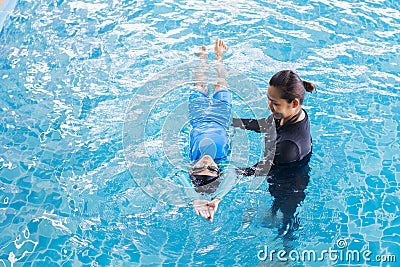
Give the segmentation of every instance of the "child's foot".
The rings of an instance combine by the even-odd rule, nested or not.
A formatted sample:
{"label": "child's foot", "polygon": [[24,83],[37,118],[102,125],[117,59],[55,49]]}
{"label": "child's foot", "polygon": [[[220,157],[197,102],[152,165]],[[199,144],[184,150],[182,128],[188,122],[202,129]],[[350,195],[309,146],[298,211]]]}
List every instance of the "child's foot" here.
{"label": "child's foot", "polygon": [[207,58],[208,54],[206,50],[206,48],[203,44],[203,47],[202,45],[199,52],[195,52],[195,55],[199,57],[199,58],[204,60],[205,59]]}
{"label": "child's foot", "polygon": [[222,58],[227,47],[226,46],[223,40],[222,40],[218,38],[216,39],[215,48],[215,56],[217,61],[222,61]]}

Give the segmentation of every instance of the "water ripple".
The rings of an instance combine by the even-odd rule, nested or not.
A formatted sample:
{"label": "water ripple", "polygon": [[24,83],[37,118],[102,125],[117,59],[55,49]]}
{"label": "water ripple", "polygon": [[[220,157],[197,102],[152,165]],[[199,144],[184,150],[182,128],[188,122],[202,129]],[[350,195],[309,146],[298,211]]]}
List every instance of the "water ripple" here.
{"label": "water ripple", "polygon": [[[330,247],[335,237],[346,237],[358,244],[369,246],[378,245],[379,249],[394,253],[400,249],[395,233],[398,229],[398,167],[399,76],[398,69],[400,10],[398,2],[381,0],[358,2],[333,0],[319,1],[207,1],[203,2],[166,0],[161,2],[131,1],[26,1],[19,1],[0,33],[0,233],[1,263],[48,264],[46,251],[52,254],[52,263],[62,265],[68,262],[107,266],[150,263],[187,265],[196,263],[230,265],[240,262],[256,265],[256,252],[266,243],[277,248],[295,246],[305,248]],[[139,97],[135,92],[154,74],[176,65],[193,59],[193,51],[203,43],[213,52],[212,43],[217,36],[227,40],[226,64],[250,78],[264,96],[270,76],[279,69],[294,69],[305,79],[317,84],[317,93],[306,97],[305,106],[310,115],[314,146],[312,179],[305,202],[297,209],[302,222],[295,241],[265,238],[276,236],[276,228],[269,217],[261,218],[273,201],[266,188],[248,193],[245,181],[224,198],[213,225],[198,220],[190,208],[176,209],[158,204],[137,187],[126,165],[122,142],[124,114],[132,98]]]}

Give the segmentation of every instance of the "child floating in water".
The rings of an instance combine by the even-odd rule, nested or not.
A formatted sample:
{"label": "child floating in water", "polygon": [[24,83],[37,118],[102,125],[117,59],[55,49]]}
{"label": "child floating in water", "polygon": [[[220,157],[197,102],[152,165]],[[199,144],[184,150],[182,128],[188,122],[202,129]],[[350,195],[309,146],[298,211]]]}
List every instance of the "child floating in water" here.
{"label": "child floating in water", "polygon": [[[218,187],[220,182],[221,170],[217,164],[227,159],[229,150],[229,146],[228,129],[230,124],[231,108],[231,101],[232,97],[227,85],[225,68],[222,62],[223,55],[226,50],[226,45],[221,39],[217,39],[215,45],[215,56],[217,63],[217,80],[214,86],[212,99],[208,98],[208,89],[205,83],[205,71],[207,54],[205,46],[202,46],[201,50],[197,55],[200,59],[200,65],[198,70],[195,75],[195,90],[191,95],[189,101],[189,109],[190,123],[192,127],[190,134],[190,159],[193,164],[189,172],[192,183],[197,192],[208,193],[214,192]],[[197,199],[192,202],[196,214],[201,216],[207,220],[212,221],[221,199],[215,197],[212,201]]]}

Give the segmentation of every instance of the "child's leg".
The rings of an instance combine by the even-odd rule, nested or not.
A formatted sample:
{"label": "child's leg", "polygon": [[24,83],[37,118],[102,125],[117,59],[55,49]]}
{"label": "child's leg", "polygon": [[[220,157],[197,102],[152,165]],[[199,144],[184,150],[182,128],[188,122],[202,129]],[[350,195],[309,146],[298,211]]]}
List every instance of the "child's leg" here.
{"label": "child's leg", "polygon": [[223,89],[229,89],[227,83],[226,78],[226,70],[222,60],[223,55],[226,50],[226,46],[224,42],[220,39],[217,38],[215,45],[215,55],[217,63],[217,80],[215,85],[214,86],[214,95],[218,90]]}
{"label": "child's leg", "polygon": [[195,81],[195,89],[200,91],[208,95],[208,89],[205,85],[205,83],[206,75],[205,70],[207,63],[206,61],[207,57],[206,47],[204,46],[202,46],[200,52],[196,53],[197,57],[198,55],[200,59],[200,62],[198,70],[196,72],[194,77]]}
{"label": "child's leg", "polygon": [[222,57],[226,49],[225,43],[221,40],[217,38],[215,46],[215,53],[217,64],[217,80],[214,85],[213,100],[212,104],[209,110],[209,114],[213,116],[213,120],[225,128],[225,130],[228,130],[230,123],[231,112],[232,104],[231,105],[232,98],[232,94],[228,87],[226,79],[227,76],[225,67],[222,62]]}

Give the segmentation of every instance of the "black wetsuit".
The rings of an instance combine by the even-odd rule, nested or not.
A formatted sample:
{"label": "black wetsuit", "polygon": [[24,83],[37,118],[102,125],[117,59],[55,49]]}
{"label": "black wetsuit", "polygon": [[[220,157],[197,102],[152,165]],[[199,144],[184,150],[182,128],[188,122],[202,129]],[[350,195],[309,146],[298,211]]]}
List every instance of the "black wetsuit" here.
{"label": "black wetsuit", "polygon": [[[261,174],[267,174],[267,180],[269,184],[268,190],[274,198],[272,207],[271,208],[272,216],[276,216],[278,209],[283,213],[282,222],[278,230],[279,235],[290,236],[299,226],[299,219],[296,212],[297,208],[306,196],[305,190],[309,182],[309,176],[310,168],[308,164],[311,156],[312,148],[312,141],[310,133],[310,122],[307,114],[304,110],[305,115],[304,119],[298,122],[294,122],[301,114],[296,115],[292,120],[280,127],[280,121],[275,119],[276,137],[276,149],[272,167],[265,170],[259,169],[263,166],[262,161],[249,168],[238,169],[241,175],[247,176]],[[266,147],[266,155],[268,151],[268,138],[267,134],[273,130],[270,125],[273,125],[271,121],[266,121],[272,118],[264,118],[259,120],[249,119],[233,119],[232,125],[241,128],[266,133],[265,139]]]}
{"label": "black wetsuit", "polygon": [[[292,122],[285,123],[284,125],[280,126],[280,121],[275,118],[276,134],[276,146],[274,160],[273,159],[274,165],[287,165],[301,160],[311,153],[312,147],[312,141],[310,133],[310,124],[308,114],[303,110],[305,115],[304,119],[300,121],[292,123]],[[258,120],[252,119],[240,119],[234,118],[231,125],[256,132],[268,132],[264,125],[269,125],[265,121],[269,118],[263,118]],[[298,113],[299,117],[301,112]]]}
{"label": "black wetsuit", "polygon": [[281,224],[278,230],[279,235],[290,236],[294,231],[298,229],[300,222],[300,218],[298,217],[297,208],[306,197],[306,193],[305,191],[310,179],[309,172],[310,172],[309,161],[312,153],[310,153],[300,161],[293,162],[288,165],[276,165],[272,167],[268,175],[267,180],[269,184],[268,190],[273,198],[273,203],[271,208],[272,216],[276,216],[279,209],[283,215]]}

